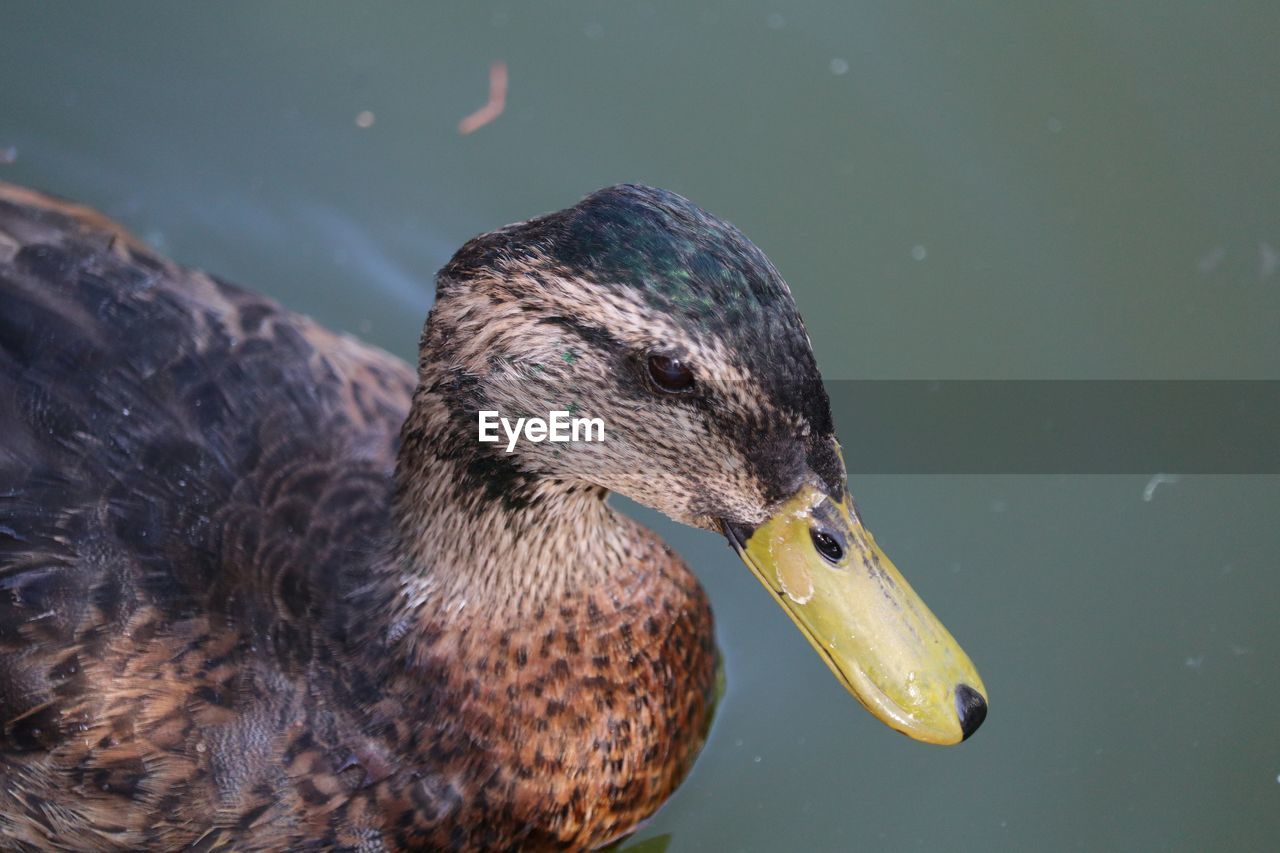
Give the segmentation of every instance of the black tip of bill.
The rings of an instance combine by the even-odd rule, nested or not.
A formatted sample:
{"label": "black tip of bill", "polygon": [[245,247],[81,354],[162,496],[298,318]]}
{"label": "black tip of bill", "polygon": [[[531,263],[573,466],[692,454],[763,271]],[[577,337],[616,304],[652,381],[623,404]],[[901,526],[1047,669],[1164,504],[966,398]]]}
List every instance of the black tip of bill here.
{"label": "black tip of bill", "polygon": [[959,684],[956,689],[956,706],[964,740],[968,739],[981,725],[987,716],[987,703],[983,696],[974,689],[964,684]]}

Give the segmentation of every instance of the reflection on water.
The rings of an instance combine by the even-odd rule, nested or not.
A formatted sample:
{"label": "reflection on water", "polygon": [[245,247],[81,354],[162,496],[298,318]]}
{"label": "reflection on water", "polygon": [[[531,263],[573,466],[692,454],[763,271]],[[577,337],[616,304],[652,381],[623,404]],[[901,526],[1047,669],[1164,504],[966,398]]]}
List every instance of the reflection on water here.
{"label": "reflection on water", "polygon": [[[767,251],[792,284],[828,378],[1280,378],[1280,199],[1278,7],[1270,3],[1021,4],[1010,1],[974,5],[806,3],[562,4],[471,3],[455,8],[237,3],[205,7],[7,5],[0,40],[0,174],[99,205],[175,257],[259,288],[324,321],[411,358],[430,297],[433,271],[471,234],[567,204],[598,186],[632,179],[670,187],[736,222]],[[970,743],[947,750],[898,739],[858,708],[720,540],[638,512],[686,556],[712,592],[729,686],[709,743],[686,786],[634,841],[669,835],[671,851],[886,848],[1119,849],[1263,849],[1280,834],[1280,679],[1276,584],[1280,477],[1186,476],[1143,495],[1155,471],[1123,476],[855,476],[853,494],[880,543],[975,659],[991,692],[991,718]],[[510,69],[506,112],[466,137],[456,125],[484,101],[494,60]],[[877,412],[853,399],[839,413],[850,437]]]}

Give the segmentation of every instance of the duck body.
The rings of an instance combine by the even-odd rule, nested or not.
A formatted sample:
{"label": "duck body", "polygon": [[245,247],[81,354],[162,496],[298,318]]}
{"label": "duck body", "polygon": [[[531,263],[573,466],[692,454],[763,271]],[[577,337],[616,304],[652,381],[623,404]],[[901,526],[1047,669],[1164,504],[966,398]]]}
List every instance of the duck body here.
{"label": "duck body", "polygon": [[[682,779],[703,741],[711,703],[715,649],[706,597],[685,565],[651,533],[609,510],[598,487],[539,478],[515,499],[491,494],[511,477],[498,460],[473,458],[435,397],[430,362],[417,369],[235,286],[161,259],[97,213],[29,191],[0,185],[0,616],[0,848],[21,850],[192,849],[581,849],[607,843],[656,809]],[[537,577],[521,573],[518,560],[542,567]],[[420,450],[406,472],[404,448]],[[418,514],[395,510],[412,497]]]}
{"label": "duck body", "polygon": [[[705,595],[688,568],[653,534],[606,504],[615,491],[691,526],[722,533],[843,684],[885,724],[923,741],[951,745],[969,737],[986,716],[985,689],[970,661],[877,545],[854,508],[822,378],[789,288],[763,253],[733,226],[670,192],[631,184],[605,188],[562,210],[473,237],[439,273],[415,368],[228,283],[161,258],[93,210],[0,184],[0,572],[0,848],[22,850],[584,850],[613,842],[655,811],[686,774],[705,738],[715,686],[714,630]],[[484,443],[477,433],[483,411],[519,418],[567,411],[607,425],[605,441]]]}

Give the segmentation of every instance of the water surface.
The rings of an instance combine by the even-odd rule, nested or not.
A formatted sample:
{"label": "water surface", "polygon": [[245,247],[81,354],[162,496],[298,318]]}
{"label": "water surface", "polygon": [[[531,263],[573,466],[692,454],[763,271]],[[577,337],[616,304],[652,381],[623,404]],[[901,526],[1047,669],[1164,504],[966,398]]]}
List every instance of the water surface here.
{"label": "water surface", "polygon": [[[411,359],[430,298],[432,274],[473,233],[566,205],[600,185],[636,180],[675,189],[743,227],[791,281],[826,377],[840,379],[1280,379],[1280,50],[1280,8],[1273,3],[1089,2],[1055,6],[1008,3],[470,3],[447,10],[420,4],[223,3],[215,5],[7,3],[0,26],[0,151],[17,151],[0,175],[95,204],[180,261],[210,269]],[[728,694],[695,773],[639,838],[671,834],[670,850],[1012,849],[1272,849],[1280,835],[1280,477],[1199,475],[1151,487],[1150,473],[1118,475],[880,474],[855,477],[854,494],[880,542],[977,661],[991,694],[991,717],[974,740],[951,750],[913,744],[870,719],[844,691],[722,542],[640,511],[693,564],[711,593],[728,668]],[[509,108],[498,121],[464,138],[455,125],[485,101],[489,65],[500,58],[510,67]],[[837,421],[876,417],[850,400]]]}

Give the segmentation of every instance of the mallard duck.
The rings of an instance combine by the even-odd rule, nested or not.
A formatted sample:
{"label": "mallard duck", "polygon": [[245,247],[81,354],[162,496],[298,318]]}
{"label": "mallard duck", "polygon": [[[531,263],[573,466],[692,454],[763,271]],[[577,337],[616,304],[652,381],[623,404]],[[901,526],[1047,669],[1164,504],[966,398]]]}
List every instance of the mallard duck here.
{"label": "mallard duck", "polygon": [[[717,660],[709,603],[691,571],[658,537],[605,503],[616,491],[688,525],[723,533],[852,694],[887,725],[925,742],[957,743],[986,716],[985,690],[972,664],[865,531],[850,497],[828,403],[807,335],[786,285],[762,252],[734,227],[671,192],[627,184],[598,191],[570,208],[473,238],[441,269],[416,368],[220,279],[164,260],[99,213],[25,189],[0,185],[0,618],[0,845],[7,849],[585,849],[625,835],[672,794],[705,740]],[[605,424],[604,442],[478,441],[479,411],[513,416],[559,410],[588,414]]]}

